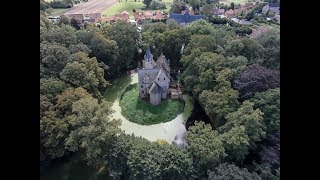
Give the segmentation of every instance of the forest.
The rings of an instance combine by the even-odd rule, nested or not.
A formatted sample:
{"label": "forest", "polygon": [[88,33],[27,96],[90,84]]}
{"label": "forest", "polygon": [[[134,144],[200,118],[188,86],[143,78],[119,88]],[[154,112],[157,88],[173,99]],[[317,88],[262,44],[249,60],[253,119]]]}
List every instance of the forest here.
{"label": "forest", "polygon": [[[73,26],[69,19],[62,19],[56,24],[49,21],[45,12],[40,12],[40,167],[50,166],[50,162],[78,153],[88,165],[96,168],[105,167],[105,171],[114,179],[280,179],[280,34],[272,30],[253,38],[245,34],[238,35],[236,27],[214,24],[209,20],[199,20],[185,26],[180,26],[173,21],[144,23],[141,34],[138,33],[134,25],[119,21],[113,25],[107,24],[98,27],[89,24],[79,29]],[[162,53],[170,59],[171,69],[182,71],[181,80],[185,89],[201,106],[209,118],[209,122],[198,119],[187,129],[186,138],[187,146],[180,146],[163,142],[151,142],[145,139],[126,134],[119,128],[121,121],[109,117],[112,105],[101,96],[111,80],[137,67],[148,46],[156,58]]]}

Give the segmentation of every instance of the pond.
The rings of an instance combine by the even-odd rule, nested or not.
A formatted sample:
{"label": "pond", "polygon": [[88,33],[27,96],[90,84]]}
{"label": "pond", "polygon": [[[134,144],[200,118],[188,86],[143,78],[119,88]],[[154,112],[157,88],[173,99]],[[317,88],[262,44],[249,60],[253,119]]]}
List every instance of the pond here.
{"label": "pond", "polygon": [[75,155],[60,161],[51,163],[49,167],[43,168],[40,172],[40,180],[111,180],[112,178],[107,174],[105,174],[105,171],[101,171],[104,169],[96,169],[92,167],[86,165],[84,161],[83,162],[79,156],[80,155]]}

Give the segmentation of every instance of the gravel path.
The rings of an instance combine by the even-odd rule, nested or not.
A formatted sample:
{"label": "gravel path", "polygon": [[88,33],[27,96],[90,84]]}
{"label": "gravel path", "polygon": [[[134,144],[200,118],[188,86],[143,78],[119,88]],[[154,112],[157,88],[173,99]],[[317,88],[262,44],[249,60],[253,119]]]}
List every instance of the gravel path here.
{"label": "gravel path", "polygon": [[[112,117],[117,119],[121,119],[122,121],[121,129],[125,131],[125,133],[129,134],[133,134],[132,133],[136,136],[140,136],[145,138],[151,141],[154,141],[158,139],[163,139],[169,142],[170,143],[172,142],[179,131],[184,128],[184,123],[187,119],[189,115],[188,116],[188,112],[180,114],[174,119],[171,121],[164,123],[157,124],[153,125],[141,125],[134,123],[131,122],[121,115],[121,108],[119,104],[119,99],[118,99],[113,103],[112,108],[115,112],[111,115]],[[135,73],[131,75],[132,80],[130,84],[133,84],[138,82],[138,78],[137,73]],[[185,100],[188,100],[187,96],[184,96]]]}

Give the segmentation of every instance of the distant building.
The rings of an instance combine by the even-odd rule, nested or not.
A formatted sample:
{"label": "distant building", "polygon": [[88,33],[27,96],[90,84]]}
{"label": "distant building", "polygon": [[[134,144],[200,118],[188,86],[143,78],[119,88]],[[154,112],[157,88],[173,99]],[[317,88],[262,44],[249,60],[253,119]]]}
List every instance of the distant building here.
{"label": "distant building", "polygon": [[203,15],[191,15],[188,8],[187,9],[184,13],[183,11],[184,14],[176,14],[174,13],[170,15],[169,19],[172,19],[176,21],[181,25],[186,25],[184,24],[192,23],[194,21],[205,18],[205,16]]}
{"label": "distant building", "polygon": [[137,23],[141,25],[144,22],[142,21],[146,19],[157,20],[162,20],[166,19],[166,18],[165,14],[159,11],[147,11],[143,12],[135,12],[134,15],[135,19],[137,22]]}
{"label": "distant building", "polygon": [[140,98],[145,99],[147,98],[150,102],[151,104],[156,105],[160,104],[162,99],[166,99],[168,94],[169,94],[170,72],[170,66],[169,68],[170,61],[166,59],[162,52],[160,56],[155,63],[154,59],[153,61],[153,56],[151,53],[150,49],[148,48],[144,57],[143,64],[143,68],[138,69],[139,96]]}
{"label": "distant building", "polygon": [[124,9],[124,11],[118,14],[113,15],[108,18],[103,20],[104,21],[108,22],[113,23],[119,20],[121,20],[127,22],[129,21],[130,14],[126,11]]}
{"label": "distant building", "polygon": [[262,8],[262,12],[265,13],[269,12],[267,11],[273,12],[277,14],[281,13],[280,12],[280,4],[276,3],[270,3],[266,5]]}
{"label": "distant building", "polygon": [[225,12],[225,16],[228,18],[232,18],[235,17],[235,13],[234,10],[231,9]]}
{"label": "distant building", "polygon": [[101,21],[101,13],[91,13],[87,14],[65,14],[71,19],[75,19],[78,23],[79,24],[83,24],[85,22],[90,22],[95,23],[99,21],[100,19]]}

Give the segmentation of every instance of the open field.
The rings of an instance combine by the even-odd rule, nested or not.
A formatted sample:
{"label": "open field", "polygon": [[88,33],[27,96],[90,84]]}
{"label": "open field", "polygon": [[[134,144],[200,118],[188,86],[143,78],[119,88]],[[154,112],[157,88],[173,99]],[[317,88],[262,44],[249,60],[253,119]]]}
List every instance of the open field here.
{"label": "open field", "polygon": [[[112,15],[120,13],[125,10],[126,11],[129,13],[131,18],[133,18],[133,9],[135,9],[137,11],[150,11],[145,9],[146,5],[142,2],[134,2],[130,1],[124,2],[119,2],[117,1],[114,5],[106,9],[102,14],[103,16],[108,17]],[[166,5],[166,9],[156,10],[157,11],[169,12],[171,5],[173,2],[173,0],[162,0]],[[149,10],[152,11],[156,11],[154,10]]]}
{"label": "open field", "polygon": [[234,4],[242,4],[240,5],[247,3],[248,2],[252,2],[254,1],[246,0],[220,0],[220,3],[223,3],[229,5],[232,3],[230,2],[234,2]]}
{"label": "open field", "polygon": [[65,11],[64,14],[78,14],[95,13],[101,13],[107,8],[111,6],[117,2],[116,0],[90,0],[87,2],[83,2],[79,4],[75,4],[74,7],[71,8]]}
{"label": "open field", "polygon": [[117,3],[107,9],[101,14],[104,16],[108,17],[112,15],[120,13],[125,10],[126,11],[132,16],[133,14],[133,9],[138,10],[136,11],[141,11],[141,8],[146,7],[144,6],[146,5],[141,2],[115,2]]}

